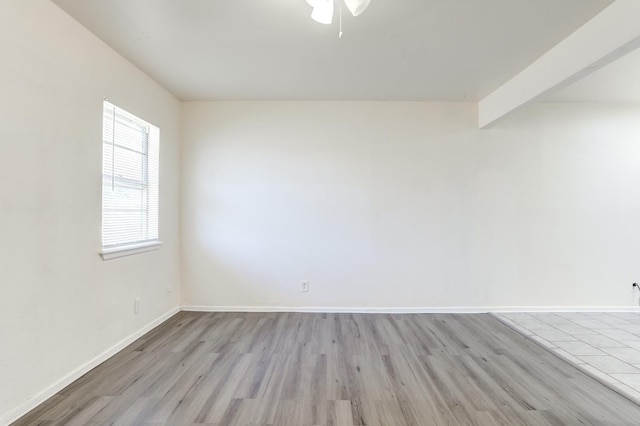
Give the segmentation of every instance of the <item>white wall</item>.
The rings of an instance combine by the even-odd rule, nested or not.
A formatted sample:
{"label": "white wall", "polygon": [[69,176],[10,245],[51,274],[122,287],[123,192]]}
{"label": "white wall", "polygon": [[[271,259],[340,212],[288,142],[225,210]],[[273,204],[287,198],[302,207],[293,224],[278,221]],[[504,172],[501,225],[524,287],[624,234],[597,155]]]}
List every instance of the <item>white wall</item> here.
{"label": "white wall", "polygon": [[[543,104],[521,112],[490,130],[477,130],[473,104],[447,103],[212,102],[183,104],[183,235],[183,302],[188,305],[322,307],[501,307],[524,306],[630,306],[633,302],[630,283],[640,278],[640,107]],[[299,281],[311,280],[311,292],[300,294]]]}
{"label": "white wall", "polygon": [[[177,306],[179,299],[179,154],[180,102],[117,54],[47,0],[1,0],[0,5],[0,50],[2,57],[0,68],[0,425],[29,405],[29,400],[105,350]],[[158,251],[104,262],[98,254],[101,243],[101,141],[103,96],[161,128],[161,168],[160,235],[165,245]],[[142,297],[142,313],[133,315],[133,298]]]}

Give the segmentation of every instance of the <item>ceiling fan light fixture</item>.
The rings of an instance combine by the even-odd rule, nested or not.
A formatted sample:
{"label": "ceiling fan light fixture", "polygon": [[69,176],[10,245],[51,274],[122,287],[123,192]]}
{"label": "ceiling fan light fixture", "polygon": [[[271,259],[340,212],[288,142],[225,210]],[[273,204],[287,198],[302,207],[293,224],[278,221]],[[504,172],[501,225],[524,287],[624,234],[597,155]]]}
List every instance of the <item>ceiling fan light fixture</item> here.
{"label": "ceiling fan light fixture", "polygon": [[311,14],[311,18],[317,22],[323,24],[331,24],[334,12],[334,4],[333,0],[307,0],[308,3],[314,7]]}
{"label": "ceiling fan light fixture", "polygon": [[347,7],[354,17],[359,15],[366,10],[370,3],[370,0],[344,0],[346,4]]}

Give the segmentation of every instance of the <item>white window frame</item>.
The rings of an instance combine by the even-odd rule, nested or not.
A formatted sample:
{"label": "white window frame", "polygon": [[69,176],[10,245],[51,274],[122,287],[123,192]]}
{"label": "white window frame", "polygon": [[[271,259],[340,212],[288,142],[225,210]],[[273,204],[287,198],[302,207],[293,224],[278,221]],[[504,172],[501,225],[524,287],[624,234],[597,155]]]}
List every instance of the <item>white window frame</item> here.
{"label": "white window frame", "polygon": [[[128,112],[105,99],[103,103],[103,137],[102,143],[103,151],[102,174],[102,247],[99,253],[104,260],[131,255],[158,249],[162,243],[159,239],[159,128]],[[128,147],[127,143],[135,142],[138,128],[141,144],[141,149]],[[121,157],[140,155],[140,161],[123,158],[119,164],[117,152],[122,152]],[[139,207],[131,207],[131,201],[139,202]],[[127,171],[117,172],[119,170],[133,170],[132,175],[127,176]],[[122,214],[123,219],[118,221],[118,213]],[[127,197],[126,192],[130,193],[136,197]],[[118,132],[118,125],[123,126]],[[120,192],[121,196],[113,195]]]}

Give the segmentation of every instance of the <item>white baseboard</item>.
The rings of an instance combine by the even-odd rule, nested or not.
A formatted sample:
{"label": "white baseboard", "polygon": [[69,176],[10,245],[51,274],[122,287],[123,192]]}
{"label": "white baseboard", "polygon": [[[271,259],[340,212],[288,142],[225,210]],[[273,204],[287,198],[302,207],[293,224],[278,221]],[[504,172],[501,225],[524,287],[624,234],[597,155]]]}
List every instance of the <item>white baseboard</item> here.
{"label": "white baseboard", "polygon": [[489,308],[461,307],[457,308],[453,307],[440,308],[436,307],[427,308],[421,307],[408,307],[404,308],[388,307],[312,307],[278,306],[220,306],[198,305],[185,305],[181,307],[183,311],[202,312],[285,312],[308,313],[384,313],[389,314],[412,313],[484,313],[489,312]]}
{"label": "white baseboard", "polygon": [[640,307],[610,306],[573,307],[569,306],[546,306],[542,307],[528,306],[470,307],[298,307],[266,306],[221,306],[199,305],[183,305],[181,310],[196,312],[288,312],[311,313],[384,313],[388,314],[429,313],[481,313],[498,312],[502,313],[515,312],[640,312]]}
{"label": "white baseboard", "polygon": [[633,312],[640,313],[640,306],[517,306],[515,307],[494,307],[489,309],[489,312],[502,313],[519,313],[523,312],[534,313],[556,312],[560,313],[575,312],[581,313],[596,312],[618,312],[622,313],[627,312]]}
{"label": "white baseboard", "polygon": [[126,347],[137,339],[153,329],[180,311],[180,307],[176,307],[157,318],[139,330],[128,336],[89,361],[79,367],[37,394],[16,408],[4,414],[0,419],[0,425],[9,424],[17,420],[73,382]]}

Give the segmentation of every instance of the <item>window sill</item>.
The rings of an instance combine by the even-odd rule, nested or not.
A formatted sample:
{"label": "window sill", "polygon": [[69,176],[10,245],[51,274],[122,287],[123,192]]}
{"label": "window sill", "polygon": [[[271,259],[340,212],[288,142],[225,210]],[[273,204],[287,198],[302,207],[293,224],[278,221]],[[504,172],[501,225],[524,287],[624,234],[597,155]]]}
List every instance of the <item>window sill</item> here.
{"label": "window sill", "polygon": [[99,253],[104,260],[108,260],[121,257],[128,256],[145,252],[156,250],[158,250],[162,244],[161,240],[150,242],[130,245],[107,249],[103,249]]}

